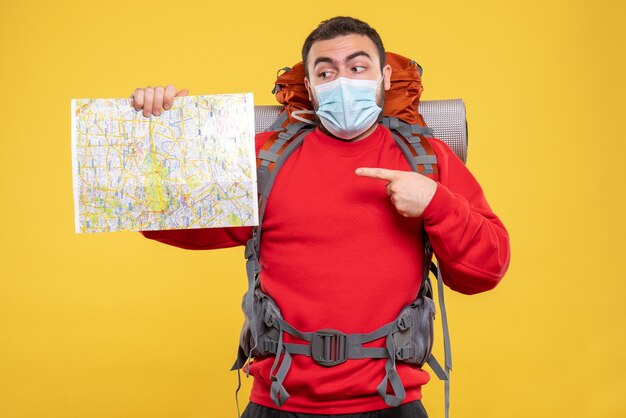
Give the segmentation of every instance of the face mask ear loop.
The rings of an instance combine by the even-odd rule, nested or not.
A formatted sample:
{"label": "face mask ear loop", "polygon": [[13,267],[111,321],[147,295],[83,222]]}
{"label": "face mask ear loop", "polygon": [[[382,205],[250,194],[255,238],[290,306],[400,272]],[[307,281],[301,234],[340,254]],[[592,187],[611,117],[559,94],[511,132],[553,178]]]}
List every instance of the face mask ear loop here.
{"label": "face mask ear loop", "polygon": [[311,114],[315,115],[315,111],[311,110],[296,110],[298,111],[293,111],[290,116],[297,120],[305,123],[310,125],[314,125],[317,123],[313,120],[309,119],[299,116],[299,114]]}

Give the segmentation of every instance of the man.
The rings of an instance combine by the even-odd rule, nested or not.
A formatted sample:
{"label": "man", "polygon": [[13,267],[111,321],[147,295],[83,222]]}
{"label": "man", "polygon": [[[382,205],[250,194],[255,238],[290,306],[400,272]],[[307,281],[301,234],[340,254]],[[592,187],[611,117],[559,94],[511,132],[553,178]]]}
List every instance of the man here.
{"label": "man", "polygon": [[[427,233],[448,287],[469,295],[491,289],[501,280],[509,264],[509,242],[507,232],[488,204],[478,183],[449,147],[438,139],[429,139],[438,160],[438,182],[411,171],[407,161],[386,128],[376,122],[383,106],[384,92],[390,88],[391,68],[386,64],[383,44],[375,30],[365,23],[351,18],[337,17],[321,23],[304,42],[302,56],[307,75],[305,84],[320,124],[282,166],[267,203],[261,243],[261,289],[273,297],[289,325],[307,332],[330,328],[348,333],[368,333],[394,320],[402,308],[413,302],[420,288],[423,264],[423,227]],[[407,394],[402,405],[390,408],[375,389],[385,374],[385,359],[352,359],[333,367],[323,367],[307,356],[296,354],[284,384],[291,396],[279,409],[270,399],[272,356],[254,359],[248,369],[255,378],[249,404],[243,417],[296,417],[317,414],[368,417],[427,417],[421,402],[421,386],[430,379],[427,372],[413,365],[399,362],[395,365]],[[251,237],[251,228],[210,229],[142,232],[146,237],[186,249],[209,249],[243,245]],[[188,95],[170,86],[135,90],[132,96],[136,110],[143,110],[144,116],[157,115],[170,108],[174,97]],[[256,137],[257,152],[272,133],[261,133]],[[368,346],[384,347],[384,337]],[[286,334],[284,342],[299,342],[296,338]]]}

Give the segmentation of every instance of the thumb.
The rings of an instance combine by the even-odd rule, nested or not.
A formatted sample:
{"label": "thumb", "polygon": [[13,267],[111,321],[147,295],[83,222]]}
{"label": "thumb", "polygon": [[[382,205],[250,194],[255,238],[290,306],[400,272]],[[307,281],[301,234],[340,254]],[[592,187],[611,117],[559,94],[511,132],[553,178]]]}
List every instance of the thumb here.
{"label": "thumb", "polygon": [[181,97],[186,96],[190,93],[189,92],[187,89],[183,89],[176,93],[175,97]]}

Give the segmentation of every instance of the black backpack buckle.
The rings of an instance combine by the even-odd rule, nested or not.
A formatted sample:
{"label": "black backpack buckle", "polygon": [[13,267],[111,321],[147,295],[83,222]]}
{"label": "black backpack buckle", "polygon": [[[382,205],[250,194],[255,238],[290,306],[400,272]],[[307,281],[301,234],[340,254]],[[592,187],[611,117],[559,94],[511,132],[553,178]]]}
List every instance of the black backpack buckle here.
{"label": "black backpack buckle", "polygon": [[345,362],[347,358],[347,335],[337,330],[328,329],[323,330],[319,330],[312,335],[311,343],[311,354],[314,361],[324,366],[334,366]]}

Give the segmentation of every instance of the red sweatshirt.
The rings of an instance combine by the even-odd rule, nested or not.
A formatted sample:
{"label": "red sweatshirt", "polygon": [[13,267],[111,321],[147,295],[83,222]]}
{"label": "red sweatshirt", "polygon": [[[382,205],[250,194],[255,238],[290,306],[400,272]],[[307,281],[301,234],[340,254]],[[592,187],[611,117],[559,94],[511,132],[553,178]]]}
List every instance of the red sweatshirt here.
{"label": "red sweatshirt", "polygon": [[[339,141],[325,135],[318,129],[309,135],[280,170],[267,203],[260,250],[262,267],[261,280],[262,289],[274,298],[286,321],[302,332],[331,328],[348,333],[368,333],[395,319],[402,308],[414,301],[420,286],[423,259],[422,222],[429,236],[446,284],[454,290],[468,294],[490,290],[501,280],[509,264],[509,239],[504,226],[491,210],[477,181],[449,147],[440,140],[430,139],[438,160],[439,173],[437,191],[420,218],[406,218],[398,214],[386,194],[385,181],[357,176],[354,172],[357,167],[377,167],[410,171],[408,162],[386,128],[380,126],[372,135],[355,143]],[[291,396],[281,408],[287,411],[327,414],[346,414],[386,408],[384,401],[376,392],[376,386],[383,380],[385,359],[353,359],[333,367],[320,366],[307,356],[293,355],[293,362],[283,384]],[[181,230],[142,232],[147,237],[168,244],[190,249],[211,249],[243,245],[251,235],[251,228],[236,228]],[[252,362],[250,373],[255,377],[250,400],[256,403],[276,409],[270,398],[270,369],[274,359],[270,357]],[[407,393],[405,402],[421,399],[421,386],[429,380],[428,372],[398,361],[397,369]],[[257,136],[257,152],[270,134],[264,133]],[[285,342],[304,343],[286,333]],[[367,345],[384,347],[384,338]]]}

